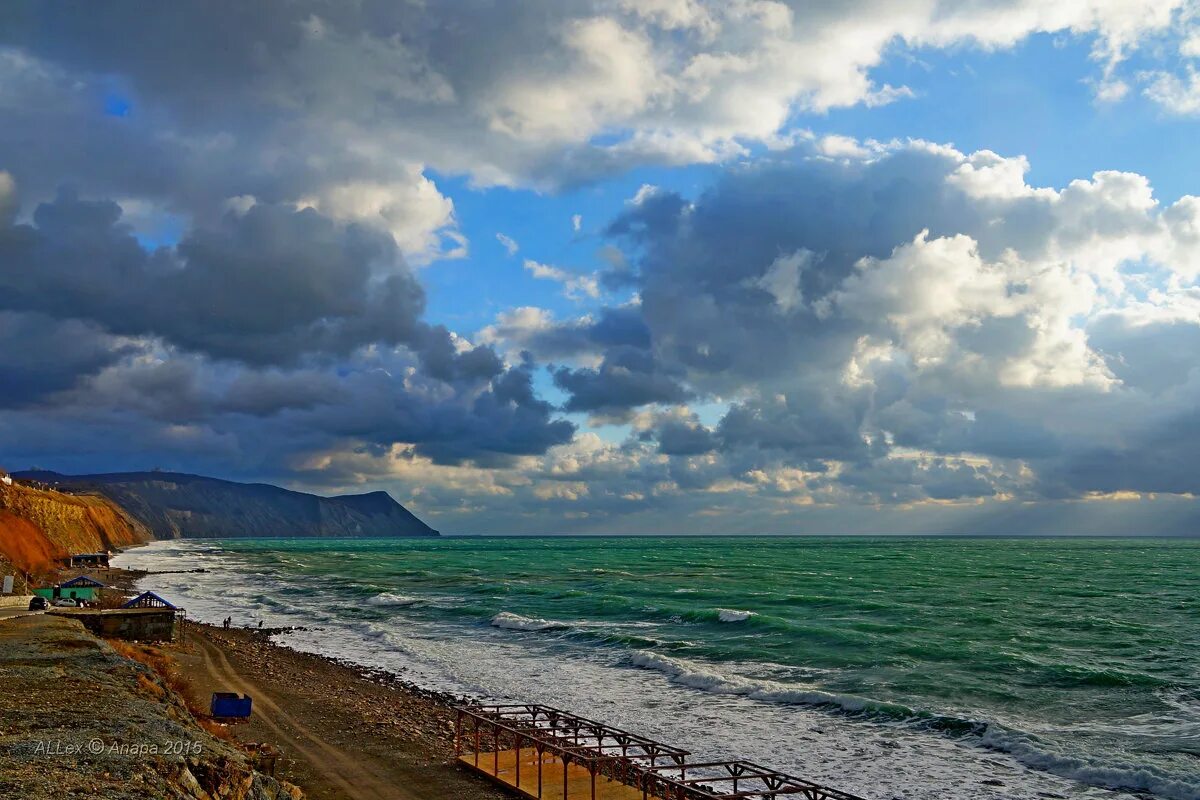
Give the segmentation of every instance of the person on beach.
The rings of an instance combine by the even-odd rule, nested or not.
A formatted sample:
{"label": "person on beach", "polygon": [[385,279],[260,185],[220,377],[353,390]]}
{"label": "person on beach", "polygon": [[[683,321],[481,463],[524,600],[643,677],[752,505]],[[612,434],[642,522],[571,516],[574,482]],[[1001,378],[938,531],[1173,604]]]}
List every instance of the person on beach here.
{"label": "person on beach", "polygon": [[231,627],[232,617],[228,617],[223,620],[223,628],[227,630]]}

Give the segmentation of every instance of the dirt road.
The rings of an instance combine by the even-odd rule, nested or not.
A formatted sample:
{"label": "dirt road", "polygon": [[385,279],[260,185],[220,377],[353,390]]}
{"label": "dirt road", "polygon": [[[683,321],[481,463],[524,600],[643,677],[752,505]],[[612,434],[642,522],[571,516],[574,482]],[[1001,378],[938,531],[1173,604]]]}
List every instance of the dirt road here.
{"label": "dirt road", "polygon": [[[251,695],[254,709],[251,721],[233,728],[240,740],[268,742],[282,749],[287,760],[280,776],[300,786],[311,800],[492,800],[505,796],[486,782],[450,763],[442,741],[431,743],[427,724],[414,729],[414,716],[424,724],[436,715],[394,689],[366,680],[342,666],[271,645],[248,632],[220,632],[188,625],[185,650],[178,658],[199,697],[207,697],[211,691],[234,691]],[[394,716],[392,708],[399,708],[405,713]]]}
{"label": "dirt road", "polygon": [[260,685],[241,675],[234,669],[222,651],[200,635],[190,633],[191,641],[199,646],[205,667],[214,682],[237,692],[250,695],[253,699],[255,713],[261,722],[277,735],[285,747],[316,768],[350,800],[413,800],[413,796],[399,789],[392,780],[375,769],[367,758],[346,752],[332,744],[284,711]]}

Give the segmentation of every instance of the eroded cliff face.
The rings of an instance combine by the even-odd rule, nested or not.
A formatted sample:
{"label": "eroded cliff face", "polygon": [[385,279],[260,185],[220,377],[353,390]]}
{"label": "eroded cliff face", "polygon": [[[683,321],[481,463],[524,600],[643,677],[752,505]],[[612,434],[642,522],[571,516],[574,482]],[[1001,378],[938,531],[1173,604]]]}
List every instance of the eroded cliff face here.
{"label": "eroded cliff face", "polygon": [[[49,570],[58,558],[66,556],[67,552],[53,543],[32,523],[7,511],[0,510],[0,565],[10,564],[23,573],[41,573]],[[0,570],[6,573],[10,571],[0,566]]]}
{"label": "eroded cliff face", "polygon": [[105,497],[91,494],[71,494],[14,483],[10,485],[0,484],[0,555],[25,572],[43,572],[54,559],[68,554],[109,550],[150,541],[153,537],[147,528]]}

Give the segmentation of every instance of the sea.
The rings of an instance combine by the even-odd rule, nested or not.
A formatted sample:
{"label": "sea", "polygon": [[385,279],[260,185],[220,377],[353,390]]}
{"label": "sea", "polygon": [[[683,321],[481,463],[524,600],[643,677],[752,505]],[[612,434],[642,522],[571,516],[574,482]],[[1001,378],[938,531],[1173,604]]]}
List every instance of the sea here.
{"label": "sea", "polygon": [[452,537],[380,540],[253,539],[162,541],[121,553],[117,565],[156,572],[142,581],[204,622],[303,628],[275,636],[279,644],[393,672],[421,686],[480,698],[552,705],[688,749],[699,759],[744,758],[869,798],[1200,798],[1200,540],[1143,538],[565,537]]}

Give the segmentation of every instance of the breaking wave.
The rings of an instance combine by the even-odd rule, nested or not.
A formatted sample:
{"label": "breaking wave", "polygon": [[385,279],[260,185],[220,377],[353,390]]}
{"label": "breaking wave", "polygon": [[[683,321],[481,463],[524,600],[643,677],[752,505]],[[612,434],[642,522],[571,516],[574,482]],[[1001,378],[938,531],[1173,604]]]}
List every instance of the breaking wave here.
{"label": "breaking wave", "polygon": [[647,651],[635,651],[631,656],[632,663],[637,667],[655,670],[667,676],[672,682],[715,694],[736,695],[767,702],[800,704],[819,706],[836,706],[846,712],[875,711],[902,718],[914,716],[916,712],[900,704],[891,704],[850,695],[842,695],[811,688],[798,687],[771,681],[761,681],[719,673],[696,664]]}
{"label": "breaking wave", "polygon": [[365,600],[363,604],[373,606],[411,606],[420,603],[420,599],[408,596],[390,592],[383,592]]}
{"label": "breaking wave", "polygon": [[728,609],[718,609],[718,621],[725,623],[733,623],[745,621],[753,616],[754,612],[742,610]]}
{"label": "breaking wave", "polygon": [[528,631],[536,631],[560,629],[564,629],[568,627],[565,623],[536,618],[527,617],[510,612],[503,611],[491,618],[490,624],[494,627],[505,629]]}

